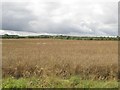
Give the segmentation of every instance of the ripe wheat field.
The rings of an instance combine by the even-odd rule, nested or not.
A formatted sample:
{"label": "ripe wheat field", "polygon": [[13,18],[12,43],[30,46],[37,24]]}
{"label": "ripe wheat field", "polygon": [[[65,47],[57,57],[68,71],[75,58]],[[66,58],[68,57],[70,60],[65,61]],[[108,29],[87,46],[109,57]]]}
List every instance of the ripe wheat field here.
{"label": "ripe wheat field", "polygon": [[45,39],[5,39],[7,40],[2,40],[2,74],[3,78],[11,76],[17,78],[25,77],[26,78],[33,77],[33,76],[37,77],[56,76],[62,78],[68,78],[71,76],[75,75],[79,75],[82,79],[87,80],[87,79],[100,80],[117,80],[118,72],[118,42],[116,41],[91,41],[73,40]]}

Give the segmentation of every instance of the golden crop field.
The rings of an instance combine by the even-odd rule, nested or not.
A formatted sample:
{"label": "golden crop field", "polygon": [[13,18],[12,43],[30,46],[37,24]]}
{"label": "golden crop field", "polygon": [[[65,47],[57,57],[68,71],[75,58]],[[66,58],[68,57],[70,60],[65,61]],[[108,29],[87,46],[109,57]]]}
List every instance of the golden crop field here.
{"label": "golden crop field", "polygon": [[41,39],[8,39],[2,41],[2,60],[3,68],[2,66],[3,73],[3,77],[7,77],[12,76],[17,78],[24,77],[30,77],[34,76],[41,77],[54,75],[52,76],[58,76],[62,78],[67,78],[73,75],[80,75],[82,79],[90,79],[105,80],[112,79],[116,80],[117,78],[117,74],[118,68],[117,70],[118,58],[118,42],[116,41],[92,41],[72,40],[67,40]]}

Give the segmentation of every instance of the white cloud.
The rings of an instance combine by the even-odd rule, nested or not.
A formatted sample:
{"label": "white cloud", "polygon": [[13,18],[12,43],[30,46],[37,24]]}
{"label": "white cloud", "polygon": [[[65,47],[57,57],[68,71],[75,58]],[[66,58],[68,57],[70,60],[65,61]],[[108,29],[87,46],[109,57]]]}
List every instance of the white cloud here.
{"label": "white cloud", "polygon": [[18,31],[6,30],[0,30],[0,35],[6,35],[4,34],[13,35],[26,36],[39,35],[44,35],[42,34],[46,35],[50,35],[49,34],[45,33],[40,34],[42,33],[35,33],[22,31]]}
{"label": "white cloud", "polygon": [[32,1],[28,3],[24,2],[18,2],[20,3],[14,2],[4,2],[3,5],[3,29],[6,30],[4,29],[19,31],[29,31],[38,33],[63,34],[70,35],[74,34],[81,35],[117,35],[118,17],[117,19],[118,15],[117,8],[118,10],[117,3],[118,2],[95,2],[97,1],[91,2],[81,2],[78,0],[74,0],[56,1],[52,0],[49,2],[46,0],[42,0],[39,2],[30,0]]}

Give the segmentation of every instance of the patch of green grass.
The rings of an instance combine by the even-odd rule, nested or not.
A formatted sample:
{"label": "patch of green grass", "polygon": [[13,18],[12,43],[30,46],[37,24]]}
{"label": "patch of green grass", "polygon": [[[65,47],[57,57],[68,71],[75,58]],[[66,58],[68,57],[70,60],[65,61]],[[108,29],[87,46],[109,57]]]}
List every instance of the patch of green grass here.
{"label": "patch of green grass", "polygon": [[21,78],[17,79],[13,78],[9,77],[11,78],[7,78],[3,79],[3,83],[2,87],[5,88],[117,88],[118,86],[118,82],[114,80],[109,81],[105,81],[95,80],[97,81],[91,80],[83,80],[78,76],[73,76],[68,79],[64,79],[56,77],[52,77],[36,78],[38,77],[34,78],[36,77],[28,78]]}
{"label": "patch of green grass", "polygon": [[11,77],[9,78],[3,79],[2,87],[5,88],[26,88],[27,86],[27,82],[29,81],[25,81],[27,80],[23,78],[17,79],[15,79]]}

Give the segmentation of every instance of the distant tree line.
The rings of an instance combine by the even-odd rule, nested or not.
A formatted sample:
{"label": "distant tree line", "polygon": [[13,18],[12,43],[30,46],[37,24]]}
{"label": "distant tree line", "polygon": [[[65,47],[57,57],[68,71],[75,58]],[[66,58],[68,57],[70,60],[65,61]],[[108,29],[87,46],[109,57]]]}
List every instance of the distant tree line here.
{"label": "distant tree line", "polygon": [[36,39],[34,38],[45,38],[58,39],[72,40],[120,40],[120,37],[119,36],[115,37],[83,37],[73,36],[69,36],[57,35],[53,36],[49,35],[45,35],[33,36],[22,36],[16,35],[12,35],[4,34],[6,35],[1,35],[0,38],[7,39],[17,39],[26,38],[27,39],[32,38]]}

